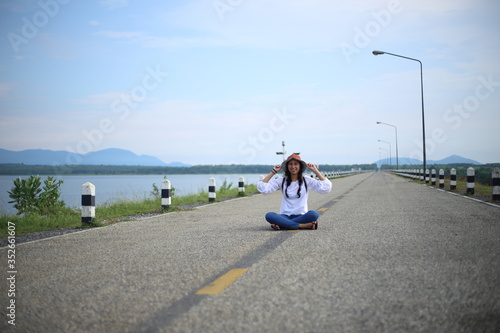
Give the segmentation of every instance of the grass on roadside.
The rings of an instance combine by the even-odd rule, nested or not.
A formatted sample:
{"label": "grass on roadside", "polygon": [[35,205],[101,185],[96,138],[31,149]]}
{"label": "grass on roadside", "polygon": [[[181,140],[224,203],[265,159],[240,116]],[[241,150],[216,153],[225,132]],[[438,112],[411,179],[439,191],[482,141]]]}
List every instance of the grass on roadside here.
{"label": "grass on roadside", "polygon": [[[474,194],[467,194],[467,184],[466,180],[457,179],[456,184],[456,190],[450,190],[450,179],[444,179],[444,190],[447,191],[474,198],[488,202],[499,203],[499,201],[492,201],[492,186],[481,184],[476,182],[474,186]],[[436,183],[435,187],[439,188],[439,179],[436,179]],[[412,180],[418,183],[423,183],[422,181],[418,180]],[[430,182],[427,184],[431,184]]]}
{"label": "grass on roadside", "polygon": [[[474,194],[467,194],[467,182],[464,180],[457,180],[456,189],[454,190],[450,190],[450,180],[445,178],[444,185],[444,189],[448,191],[463,195],[472,197],[489,202],[493,202],[492,199],[492,186],[484,185],[479,183],[475,183],[474,188]],[[439,186],[438,182],[436,186]]]}
{"label": "grass on roadside", "polygon": [[[126,219],[127,216],[144,214],[170,212],[182,209],[186,206],[200,204],[208,204],[208,192],[202,192],[197,194],[182,196],[172,196],[172,206],[167,210],[163,210],[161,206],[161,198],[128,201],[124,200],[116,201],[103,204],[96,207],[96,216],[92,226],[101,226],[118,222]],[[44,216],[33,214],[21,216],[0,216],[0,237],[7,237],[8,233],[8,222],[13,222],[16,226],[16,235],[18,236],[39,231],[50,230],[54,230],[66,228],[81,228],[81,214],[80,209],[74,209],[63,207],[55,214]],[[216,202],[222,199],[239,197],[238,188],[222,189],[217,191]],[[256,185],[245,185],[245,195],[257,193]]]}
{"label": "grass on roadside", "polygon": [[81,214],[79,210],[67,208],[61,208],[57,213],[49,215],[43,216],[36,214],[32,214],[20,216],[0,216],[0,237],[6,237],[8,233],[7,227],[9,222],[15,223],[15,229],[16,235],[21,235],[46,230],[52,230],[66,228],[78,228],[81,224]]}

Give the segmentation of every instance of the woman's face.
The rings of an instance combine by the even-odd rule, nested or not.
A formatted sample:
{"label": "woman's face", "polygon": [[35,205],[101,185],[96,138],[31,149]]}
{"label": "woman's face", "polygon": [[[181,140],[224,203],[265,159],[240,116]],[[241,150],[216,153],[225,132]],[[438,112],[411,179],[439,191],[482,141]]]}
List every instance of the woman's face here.
{"label": "woman's face", "polygon": [[288,172],[289,171],[291,175],[296,175],[299,173],[300,169],[300,162],[299,162],[295,160],[290,160],[287,164],[288,168]]}

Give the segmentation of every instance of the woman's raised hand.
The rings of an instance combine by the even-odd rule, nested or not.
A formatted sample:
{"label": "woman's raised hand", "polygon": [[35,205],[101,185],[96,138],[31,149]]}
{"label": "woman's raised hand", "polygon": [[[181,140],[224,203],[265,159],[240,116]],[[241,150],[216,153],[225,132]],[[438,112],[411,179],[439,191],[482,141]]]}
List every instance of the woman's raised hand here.
{"label": "woman's raised hand", "polygon": [[318,170],[315,164],[311,163],[307,163],[306,165],[310,170],[314,172],[318,172]]}

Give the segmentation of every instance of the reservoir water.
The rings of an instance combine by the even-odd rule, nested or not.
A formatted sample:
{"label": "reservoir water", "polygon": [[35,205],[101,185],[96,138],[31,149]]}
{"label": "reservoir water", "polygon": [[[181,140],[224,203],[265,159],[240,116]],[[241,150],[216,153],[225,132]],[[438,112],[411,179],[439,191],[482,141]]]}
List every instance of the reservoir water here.
{"label": "reservoir water", "polygon": [[[81,201],[82,185],[87,182],[94,184],[96,188],[96,205],[123,200],[141,200],[147,198],[152,198],[153,183],[161,190],[162,182],[164,175],[87,175],[83,176],[55,176],[56,180],[60,179],[64,181],[61,187],[61,198],[68,207],[77,208],[81,206]],[[228,185],[232,183],[232,188],[238,187],[239,176],[243,176],[245,180],[245,184],[255,184],[260,180],[261,174],[243,174],[239,175],[234,174],[230,175],[172,175],[167,177],[175,191],[175,195],[179,196],[198,193],[202,191],[208,192],[209,178],[214,177],[218,189],[226,179]],[[13,186],[13,181],[18,176],[0,176],[0,214],[14,215],[17,211],[7,202],[12,200],[7,193]],[[42,185],[44,180],[47,176],[42,176]],[[19,176],[22,178],[28,178],[28,176]]]}

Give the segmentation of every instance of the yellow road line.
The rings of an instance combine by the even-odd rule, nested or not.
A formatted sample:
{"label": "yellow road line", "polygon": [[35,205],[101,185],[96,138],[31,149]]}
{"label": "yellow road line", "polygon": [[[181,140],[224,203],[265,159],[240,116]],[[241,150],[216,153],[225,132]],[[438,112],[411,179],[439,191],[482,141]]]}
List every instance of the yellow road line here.
{"label": "yellow road line", "polygon": [[320,211],[322,212],[327,210],[329,208],[321,208],[317,210]]}
{"label": "yellow road line", "polygon": [[215,281],[196,292],[197,295],[214,295],[218,294],[228,286],[235,282],[239,277],[245,273],[249,269],[243,268],[236,268],[238,269],[233,269],[229,271],[220,277],[215,280]]}

